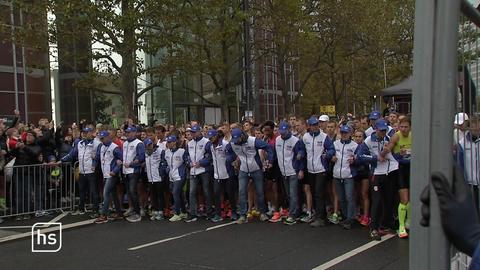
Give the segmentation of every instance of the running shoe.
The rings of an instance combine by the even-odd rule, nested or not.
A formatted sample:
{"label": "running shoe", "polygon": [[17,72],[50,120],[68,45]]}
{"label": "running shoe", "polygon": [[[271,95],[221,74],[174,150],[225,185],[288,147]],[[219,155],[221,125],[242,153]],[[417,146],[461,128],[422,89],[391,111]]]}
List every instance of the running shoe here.
{"label": "running shoe", "polygon": [[269,221],[274,223],[279,222],[282,220],[282,216],[280,212],[274,212],[273,216],[269,219]]}
{"label": "running shoe", "polygon": [[184,220],[188,218],[188,214],[186,213],[181,213],[178,215],[182,218],[180,219],[184,219]]}
{"label": "running shoe", "polygon": [[190,216],[184,221],[187,223],[196,222],[198,220],[197,216]]}
{"label": "running shoe", "polygon": [[157,216],[157,211],[153,211],[151,214],[150,220],[153,221],[157,220],[155,218],[156,214]]}
{"label": "running shoe", "polygon": [[405,227],[401,228],[399,228],[398,234],[399,238],[405,239],[408,238],[408,234]]}
{"label": "running shoe", "polygon": [[172,216],[169,220],[171,222],[177,222],[182,220],[182,217],[180,215],[176,215],[176,214]]}
{"label": "running shoe", "polygon": [[233,213],[232,211],[232,214],[230,218],[233,222],[234,221],[238,220],[238,214],[237,213]]}
{"label": "running shoe", "polygon": [[133,208],[128,208],[126,212],[124,214],[125,217],[127,217],[133,214],[134,214],[134,212]]}
{"label": "running shoe", "polygon": [[248,222],[248,221],[246,217],[242,215],[242,217],[241,215],[237,221],[237,224],[243,224]]}
{"label": "running shoe", "polygon": [[340,218],[338,214],[337,213],[333,213],[328,219],[330,223],[331,222],[333,224],[338,224],[340,222]]}
{"label": "running shoe", "polygon": [[121,220],[123,219],[123,215],[121,214],[115,213],[110,214],[107,218],[109,220]]}
{"label": "running shoe", "polygon": [[[261,215],[260,213],[260,218],[259,216],[260,221],[264,222],[269,220],[269,219],[267,215],[262,213]],[[279,222],[281,220],[280,218]]]}
{"label": "running shoe", "polygon": [[381,241],[381,237],[378,231],[373,229],[373,230],[370,231],[370,238],[373,240],[377,241]]}
{"label": "running shoe", "polygon": [[128,220],[126,221],[132,222],[132,223],[141,221],[141,216],[137,214],[134,214],[126,218]]}
{"label": "running shoe", "polygon": [[100,224],[107,223],[108,221],[107,217],[106,217],[103,215],[99,216],[94,222],[96,224]]}
{"label": "running shoe", "polygon": [[311,221],[310,226],[315,228],[318,227],[322,227],[326,226],[326,221],[323,219],[318,218],[316,219],[312,222]]}
{"label": "running shoe", "polygon": [[284,222],[285,225],[293,225],[297,223],[295,218],[289,216]]}
{"label": "running shoe", "polygon": [[368,216],[364,215],[361,217],[360,224],[363,226],[369,226],[371,222],[370,218]]}
{"label": "running shoe", "polygon": [[258,210],[254,209],[251,211],[253,216],[255,217],[259,217],[261,214]]}
{"label": "running shoe", "polygon": [[211,217],[211,221],[214,223],[220,222],[224,220],[223,219],[221,216],[217,215],[215,215],[212,219]]}
{"label": "running shoe", "polygon": [[95,219],[99,217],[100,215],[99,216],[98,212],[93,212],[90,216],[90,218],[94,219],[95,217]]}
{"label": "running shoe", "polygon": [[285,219],[289,217],[289,209],[282,209],[280,212],[282,218],[286,218]]}
{"label": "running shoe", "polygon": [[352,227],[352,222],[349,220],[344,220],[346,221],[342,221],[340,224],[342,228],[346,230],[350,230]]}
{"label": "running shoe", "polygon": [[312,214],[308,214],[304,216],[300,219],[301,222],[308,223],[312,222],[314,219]]}

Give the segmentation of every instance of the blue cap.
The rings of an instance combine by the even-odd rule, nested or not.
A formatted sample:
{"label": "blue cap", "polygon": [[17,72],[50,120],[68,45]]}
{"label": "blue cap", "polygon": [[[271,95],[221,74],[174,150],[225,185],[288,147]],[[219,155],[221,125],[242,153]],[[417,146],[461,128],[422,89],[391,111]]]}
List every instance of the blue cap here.
{"label": "blue cap", "polygon": [[340,128],[340,132],[343,133],[350,133],[351,131],[350,127],[347,125],[342,125]]}
{"label": "blue cap", "polygon": [[207,138],[211,138],[217,135],[218,133],[216,129],[210,129],[207,134],[206,136]]}
{"label": "blue cap", "polygon": [[284,121],[283,121],[281,122],[280,122],[278,130],[281,135],[287,134],[290,130],[290,126],[288,122]]}
{"label": "blue cap", "polygon": [[194,132],[200,132],[202,130],[200,126],[199,125],[195,125],[191,127],[191,131]]}
{"label": "blue cap", "polygon": [[104,130],[105,131],[100,131],[99,136],[100,138],[104,138],[109,136],[110,135],[109,132]]}
{"label": "blue cap", "polygon": [[153,144],[153,142],[150,138],[146,138],[143,143],[147,146]]}
{"label": "blue cap", "polygon": [[383,130],[388,130],[388,126],[387,122],[383,119],[378,119],[380,120],[377,120],[375,124],[375,128],[378,130],[385,131]]}
{"label": "blue cap", "polygon": [[94,130],[91,128],[87,127],[83,129],[82,128],[82,132],[91,132]]}
{"label": "blue cap", "polygon": [[378,111],[372,111],[369,116],[369,119],[372,120],[377,120],[381,117],[381,113]]}
{"label": "blue cap", "polygon": [[138,129],[134,126],[130,126],[124,131],[128,133],[129,132],[136,132],[137,130]]}
{"label": "blue cap", "polygon": [[243,133],[241,129],[237,128],[233,128],[235,129],[232,129],[231,134],[232,135],[231,142],[235,143],[239,142],[238,141],[241,137]]}
{"label": "blue cap", "polygon": [[173,135],[169,136],[166,138],[166,140],[168,143],[172,142],[176,142],[177,141],[177,137]]}
{"label": "blue cap", "polygon": [[315,125],[319,123],[319,122],[318,118],[311,116],[313,117],[311,117],[307,120],[307,124],[310,125]]}

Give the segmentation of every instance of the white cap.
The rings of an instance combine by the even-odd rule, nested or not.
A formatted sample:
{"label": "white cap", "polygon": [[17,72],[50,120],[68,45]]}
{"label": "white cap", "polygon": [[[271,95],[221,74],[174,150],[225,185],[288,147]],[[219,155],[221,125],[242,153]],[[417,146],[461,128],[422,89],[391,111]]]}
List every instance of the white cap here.
{"label": "white cap", "polygon": [[322,115],[319,117],[319,121],[326,122],[330,121],[329,120],[329,116],[327,115]]}
{"label": "white cap", "polygon": [[469,118],[467,114],[462,112],[461,113],[457,113],[455,116],[454,124],[457,125],[462,125],[465,121],[469,120]]}

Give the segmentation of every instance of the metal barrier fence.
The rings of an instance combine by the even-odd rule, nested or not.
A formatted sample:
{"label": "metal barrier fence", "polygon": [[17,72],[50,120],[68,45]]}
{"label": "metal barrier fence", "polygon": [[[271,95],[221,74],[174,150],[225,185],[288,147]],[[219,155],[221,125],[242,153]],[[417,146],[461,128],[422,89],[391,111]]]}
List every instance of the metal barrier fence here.
{"label": "metal barrier fence", "polygon": [[66,210],[73,210],[76,204],[75,169],[79,165],[76,163],[64,163],[52,165],[47,164],[16,166],[6,166],[4,170],[4,175],[0,177],[0,217],[12,217],[26,215],[33,215],[40,216],[45,214],[49,211]]}

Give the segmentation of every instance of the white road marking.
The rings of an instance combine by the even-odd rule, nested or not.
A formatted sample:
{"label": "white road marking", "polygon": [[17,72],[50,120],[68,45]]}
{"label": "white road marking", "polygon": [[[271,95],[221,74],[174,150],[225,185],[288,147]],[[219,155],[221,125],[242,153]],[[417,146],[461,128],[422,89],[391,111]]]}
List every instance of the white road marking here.
{"label": "white road marking", "polygon": [[237,223],[234,221],[232,222],[223,224],[206,228],[207,229],[195,231],[177,236],[160,240],[148,243],[130,248],[127,249],[130,251],[132,251],[147,247],[171,241],[193,235],[198,233],[205,232],[221,228],[223,227],[232,225]]}
{"label": "white road marking", "polygon": [[[24,238],[31,237],[32,233],[30,232],[26,232],[28,233],[21,233],[1,238],[0,239],[0,243],[19,239]],[[91,224],[96,220],[94,219],[89,219],[89,220],[63,225],[62,226],[62,230],[86,225]],[[43,230],[40,231],[45,233],[54,231],[59,230],[59,227],[55,227],[51,228],[47,228]]]}
{"label": "white road marking", "polygon": [[392,238],[396,236],[394,235],[385,235],[387,236],[383,236],[381,241],[372,241],[355,249],[348,252],[325,263],[312,269],[313,270],[322,270],[327,269],[358,254],[371,248]]}
{"label": "white road marking", "polygon": [[70,213],[68,212],[64,212],[62,213],[56,217],[49,221],[49,223],[53,223],[57,222],[64,217]]}

